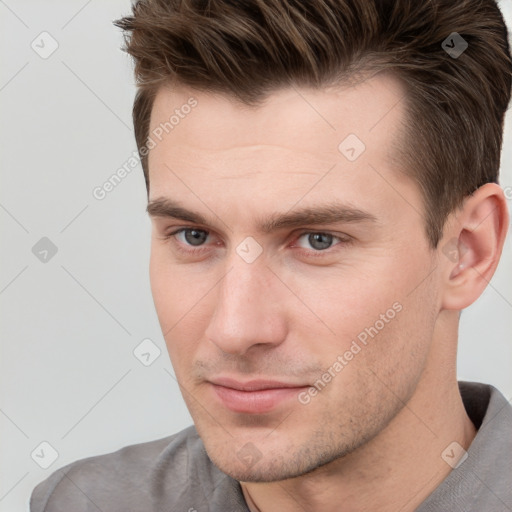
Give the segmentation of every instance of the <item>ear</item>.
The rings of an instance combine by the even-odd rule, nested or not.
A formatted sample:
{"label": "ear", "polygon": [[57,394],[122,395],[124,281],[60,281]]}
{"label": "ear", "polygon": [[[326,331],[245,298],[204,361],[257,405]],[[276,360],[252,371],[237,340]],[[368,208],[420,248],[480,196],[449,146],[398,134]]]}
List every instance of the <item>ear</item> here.
{"label": "ear", "polygon": [[481,295],[491,279],[499,262],[503,247],[509,223],[509,217],[505,195],[501,187],[494,183],[488,183],[481,187],[473,194],[466,199],[461,209],[451,215],[451,219],[446,224],[445,233],[439,245],[439,260],[443,268],[442,272],[444,285],[442,300],[442,308],[450,310],[461,310],[469,306]]}

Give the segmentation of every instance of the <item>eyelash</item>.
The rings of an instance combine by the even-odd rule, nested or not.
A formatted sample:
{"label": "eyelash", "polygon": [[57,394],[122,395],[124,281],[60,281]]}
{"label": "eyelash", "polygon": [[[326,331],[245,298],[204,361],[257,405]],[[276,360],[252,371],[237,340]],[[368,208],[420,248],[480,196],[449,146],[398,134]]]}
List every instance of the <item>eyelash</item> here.
{"label": "eyelash", "polygon": [[[337,246],[340,245],[346,246],[352,242],[352,238],[347,235],[344,237],[325,231],[303,231],[298,234],[294,240],[294,243],[305,235],[308,234],[320,234],[329,235],[340,242],[324,250],[311,250],[300,248],[297,251],[307,257],[321,257],[333,253],[332,249]],[[179,234],[185,231],[194,230],[202,231],[210,235],[210,232],[201,228],[190,226],[192,227],[183,227],[175,230],[163,236],[162,238],[167,241]],[[182,244],[175,239],[174,244],[180,252],[191,255],[196,254],[204,250],[204,246],[200,246],[195,249],[187,249],[182,246]]]}

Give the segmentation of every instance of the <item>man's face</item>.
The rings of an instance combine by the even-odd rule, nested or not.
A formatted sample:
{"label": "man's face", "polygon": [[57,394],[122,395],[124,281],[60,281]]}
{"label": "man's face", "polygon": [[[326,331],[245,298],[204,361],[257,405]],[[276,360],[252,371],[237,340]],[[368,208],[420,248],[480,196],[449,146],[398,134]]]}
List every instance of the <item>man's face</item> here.
{"label": "man's face", "polygon": [[[331,90],[286,89],[272,94],[261,107],[250,108],[224,96],[183,89],[159,91],[153,108],[150,132],[167,122],[177,109],[182,115],[149,153],[150,197],[153,227],[150,274],[155,306],[182,393],[211,460],[222,470],[241,481],[272,481],[297,476],[347,454],[376,436],[397,414],[412,395],[426,365],[439,306],[434,257],[425,236],[422,198],[416,185],[392,164],[392,147],[405,114],[402,86],[391,77],[379,76],[356,86]],[[176,205],[203,218],[182,219]],[[194,108],[182,108],[192,95],[197,102]],[[320,212],[338,213],[328,219]]]}

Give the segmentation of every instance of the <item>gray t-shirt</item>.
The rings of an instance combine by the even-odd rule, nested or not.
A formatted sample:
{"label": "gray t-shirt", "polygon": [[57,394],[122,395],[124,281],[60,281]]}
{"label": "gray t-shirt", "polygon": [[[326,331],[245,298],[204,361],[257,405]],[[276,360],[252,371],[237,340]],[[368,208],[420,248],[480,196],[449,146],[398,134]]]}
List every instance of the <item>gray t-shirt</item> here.
{"label": "gray t-shirt", "polygon": [[[125,447],[112,453],[81,459],[58,469],[33,489],[30,502],[30,512],[248,512],[239,483],[223,473],[210,461],[195,428],[192,426],[170,437]],[[478,432],[469,449],[467,459],[449,474],[416,511],[419,512],[512,512],[512,406],[494,386],[477,383],[459,382],[459,387],[465,407]]]}

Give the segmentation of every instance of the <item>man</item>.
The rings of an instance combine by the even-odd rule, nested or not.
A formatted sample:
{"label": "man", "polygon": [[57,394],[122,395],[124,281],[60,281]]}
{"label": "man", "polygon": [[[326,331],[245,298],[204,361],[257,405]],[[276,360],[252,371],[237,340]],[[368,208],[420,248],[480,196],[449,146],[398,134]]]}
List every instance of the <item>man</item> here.
{"label": "man", "polygon": [[53,473],[32,492],[31,511],[338,511],[512,511],[512,408],[500,391],[489,385],[456,381],[456,355],[459,314],[482,294],[497,267],[509,223],[504,193],[497,183],[504,116],[510,97],[512,66],[504,21],[494,0],[314,0],[210,0],[144,0],[133,6],[133,15],[115,23],[126,31],[127,50],[134,58],[139,89],[134,106],[134,126],[148,191],[148,212],[152,221],[150,284],[171,361],[195,426],[169,437],[74,462]]}

